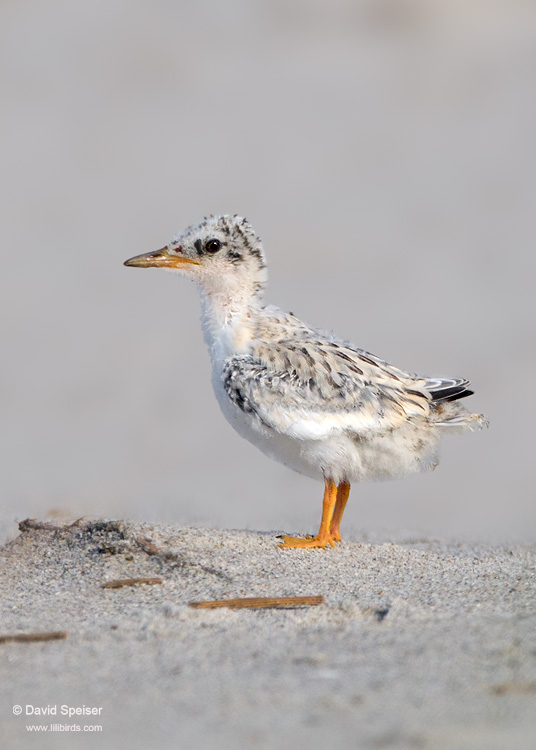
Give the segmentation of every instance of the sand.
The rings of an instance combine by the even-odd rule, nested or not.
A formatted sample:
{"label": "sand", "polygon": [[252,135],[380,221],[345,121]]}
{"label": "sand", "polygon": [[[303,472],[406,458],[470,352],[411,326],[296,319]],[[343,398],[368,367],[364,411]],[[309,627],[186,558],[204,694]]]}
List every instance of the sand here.
{"label": "sand", "polygon": [[[279,551],[275,534],[85,520],[67,528],[24,528],[18,537],[0,550],[2,608],[0,634],[67,631],[67,638],[48,642],[0,643],[1,734],[5,748],[186,748],[321,748],[404,748],[488,750],[533,748],[536,735],[536,635],[534,608],[536,554],[534,548],[444,543],[425,539],[379,544],[344,542],[333,550]],[[324,595],[324,605],[294,609],[192,610],[189,602],[233,597]],[[25,728],[30,724],[100,726],[99,732],[46,732],[36,737]],[[103,582],[132,577],[161,578],[163,583],[104,589]],[[56,707],[57,715],[26,715],[26,706]],[[95,709],[95,714],[61,716],[61,707]],[[21,705],[22,715],[13,715],[13,705]]]}

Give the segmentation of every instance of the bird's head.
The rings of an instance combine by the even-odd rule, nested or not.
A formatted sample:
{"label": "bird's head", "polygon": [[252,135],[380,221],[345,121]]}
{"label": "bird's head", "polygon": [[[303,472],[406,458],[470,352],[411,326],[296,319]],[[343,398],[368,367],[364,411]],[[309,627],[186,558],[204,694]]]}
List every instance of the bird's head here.
{"label": "bird's head", "polygon": [[160,267],[187,275],[194,280],[210,295],[241,296],[245,294],[255,298],[262,293],[266,278],[266,266],[261,241],[247,221],[239,216],[221,215],[208,217],[175,236],[169,244],[159,250],[134,257],[126,261],[123,265],[142,268],[153,267]]}

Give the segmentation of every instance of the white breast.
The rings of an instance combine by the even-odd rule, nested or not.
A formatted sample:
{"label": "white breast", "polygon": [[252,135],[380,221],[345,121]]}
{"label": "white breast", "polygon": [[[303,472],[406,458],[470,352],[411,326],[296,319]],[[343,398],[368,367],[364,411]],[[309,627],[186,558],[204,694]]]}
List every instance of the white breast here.
{"label": "white breast", "polygon": [[311,462],[306,450],[307,442],[289,438],[259,424],[254,415],[245,413],[234,403],[229,399],[223,387],[223,382],[221,376],[221,369],[214,369],[212,377],[213,388],[220,407],[226,419],[240,435],[261,450],[264,454],[297,472],[315,479],[322,479],[323,475],[318,466]]}

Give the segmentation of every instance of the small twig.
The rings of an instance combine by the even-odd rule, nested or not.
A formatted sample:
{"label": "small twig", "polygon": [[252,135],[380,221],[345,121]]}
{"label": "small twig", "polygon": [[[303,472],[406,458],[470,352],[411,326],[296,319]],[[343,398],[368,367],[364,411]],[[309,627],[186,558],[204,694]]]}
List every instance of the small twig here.
{"label": "small twig", "polygon": [[0,635],[0,644],[12,642],[29,642],[48,641],[52,640],[63,639],[68,636],[68,632],[64,631],[54,631],[56,632],[32,633],[16,634]]}
{"label": "small twig", "polygon": [[292,608],[306,606],[315,606],[324,603],[324,596],[296,596],[294,597],[254,597],[220,600],[196,602],[188,603],[191,608],[216,608],[225,607],[234,609],[249,608]]}
{"label": "small twig", "polygon": [[512,681],[499,684],[491,687],[490,692],[496,695],[503,695],[511,693],[516,694],[528,694],[536,692],[536,682],[521,682],[517,683]]}
{"label": "small twig", "polygon": [[138,578],[118,579],[106,582],[100,585],[103,588],[108,588],[113,589],[120,588],[126,586],[132,586],[138,584],[146,584],[150,585],[162,583],[162,578],[156,577],[141,577],[143,578]]}
{"label": "small twig", "polygon": [[161,563],[166,562],[172,564],[172,567],[197,569],[219,577],[227,581],[231,581],[230,577],[221,571],[184,558],[180,557],[178,553],[171,551],[166,551],[156,546],[151,540],[146,537],[136,537],[135,540],[139,547],[147,554],[158,558]]}
{"label": "small twig", "polygon": [[146,538],[140,537],[135,538],[136,543],[140,546],[142,550],[151,556],[161,555],[165,554],[163,550],[159,549],[153,542]]}
{"label": "small twig", "polygon": [[63,531],[67,529],[72,528],[80,524],[83,519],[83,517],[77,519],[72,523],[59,526],[51,523],[28,518],[18,523],[20,532],[27,532],[31,530]]}
{"label": "small twig", "polygon": [[83,521],[85,517],[83,516],[82,516],[71,523],[67,525],[67,528],[72,528],[78,526]]}
{"label": "small twig", "polygon": [[43,522],[33,519],[28,518],[18,523],[20,532],[26,532],[32,530],[39,530],[58,531],[63,530],[66,526],[60,526],[52,524],[47,522]]}

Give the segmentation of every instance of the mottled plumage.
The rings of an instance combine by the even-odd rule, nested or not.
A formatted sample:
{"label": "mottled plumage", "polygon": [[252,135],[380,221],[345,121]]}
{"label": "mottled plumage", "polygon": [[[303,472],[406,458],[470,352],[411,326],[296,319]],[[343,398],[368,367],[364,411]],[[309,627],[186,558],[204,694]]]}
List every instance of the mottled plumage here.
{"label": "mottled plumage", "polygon": [[270,456],[304,474],[326,481],[323,521],[318,536],[307,540],[287,538],[283,546],[323,547],[340,540],[339,525],[351,482],[400,477],[410,472],[433,468],[437,463],[440,438],[446,430],[481,428],[485,423],[484,416],[469,413],[458,401],[472,394],[465,379],[422,378],[396,368],[377,357],[331,335],[312,329],[293,315],[263,304],[262,295],[266,278],[266,266],[261,243],[249,224],[238,216],[215,216],[187,229],[162,250],[132,259],[126,264],[145,267],[154,265],[187,272],[201,287],[203,303],[203,329],[212,360],[214,390],[224,414],[236,430]]}

